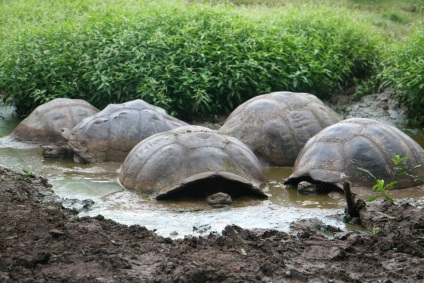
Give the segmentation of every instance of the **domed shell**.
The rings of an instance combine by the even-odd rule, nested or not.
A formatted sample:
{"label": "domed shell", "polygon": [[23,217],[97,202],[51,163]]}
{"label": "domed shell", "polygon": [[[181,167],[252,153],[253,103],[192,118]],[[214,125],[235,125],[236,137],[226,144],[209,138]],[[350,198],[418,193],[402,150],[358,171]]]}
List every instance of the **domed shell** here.
{"label": "domed shell", "polygon": [[[407,164],[409,168],[424,164],[424,149],[403,132],[392,126],[369,119],[361,118],[351,118],[340,122],[325,129],[309,140],[298,156],[292,173],[284,184],[296,185],[301,181],[305,180],[335,186],[342,189],[344,182],[349,182],[352,187],[363,188],[370,188],[377,183],[370,173],[378,179],[383,179],[387,185],[393,181],[400,181],[394,188],[403,188],[415,186],[413,179],[403,174],[395,174],[393,159],[393,155],[408,156]],[[424,166],[412,172],[419,176],[424,176]],[[362,170],[366,169],[369,173]]]}
{"label": "domed shell", "polygon": [[125,188],[151,195],[157,199],[164,199],[182,195],[199,196],[205,197],[218,192],[227,193],[232,197],[244,194],[252,195],[263,198],[268,196],[262,191],[265,186],[265,177],[258,159],[248,147],[240,141],[223,133],[199,126],[188,126],[155,135],[140,142],[129,154],[123,163],[119,177],[120,182]]}
{"label": "domed shell", "polygon": [[39,143],[66,143],[66,140],[61,136],[62,128],[72,128],[82,121],[83,119],[92,116],[100,111],[86,101],[78,99],[57,98],[39,106],[13,130],[10,136],[14,139],[19,141]]}
{"label": "domed shell", "polygon": [[75,154],[83,161],[90,163],[112,161],[123,161],[131,149],[142,140],[154,134],[174,129],[188,124],[167,114],[164,109],[154,106],[142,100],[135,100],[121,104],[110,104],[103,110],[95,115],[85,119],[71,130],[69,129],[64,129],[62,134]]}
{"label": "domed shell", "polygon": [[279,92],[274,92],[267,94],[258,96],[251,99],[242,104],[234,110],[223,125],[220,130],[239,139],[250,147],[261,160],[276,166],[292,166],[294,163],[298,154],[307,141],[318,132],[324,128],[340,121],[338,114],[328,107],[314,95],[305,93]]}

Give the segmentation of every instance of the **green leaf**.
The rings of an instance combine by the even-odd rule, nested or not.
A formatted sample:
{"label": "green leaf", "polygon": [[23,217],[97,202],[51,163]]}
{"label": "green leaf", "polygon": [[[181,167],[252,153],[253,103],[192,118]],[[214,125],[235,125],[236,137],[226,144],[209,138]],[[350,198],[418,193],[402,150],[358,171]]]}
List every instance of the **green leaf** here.
{"label": "green leaf", "polygon": [[392,203],[394,203],[394,199],[391,197],[387,195],[385,195],[385,199]]}
{"label": "green leaf", "polygon": [[366,201],[370,202],[374,201],[379,198],[383,196],[381,195],[375,195],[371,197]]}
{"label": "green leaf", "polygon": [[392,182],[386,185],[385,186],[384,188],[386,189],[391,187],[397,184],[399,182],[397,181],[392,181]]}

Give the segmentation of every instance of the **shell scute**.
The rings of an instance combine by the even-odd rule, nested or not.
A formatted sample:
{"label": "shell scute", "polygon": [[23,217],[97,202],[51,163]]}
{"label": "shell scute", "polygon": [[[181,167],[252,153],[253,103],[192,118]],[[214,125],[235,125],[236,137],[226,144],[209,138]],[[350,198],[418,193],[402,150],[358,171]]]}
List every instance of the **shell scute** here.
{"label": "shell scute", "polygon": [[346,123],[343,127],[339,127],[337,124],[327,127],[325,132],[320,132],[317,134],[317,138],[321,141],[330,142],[344,142],[350,139],[356,135],[357,135],[361,134],[362,128],[360,125],[350,123]]}
{"label": "shell scute", "polygon": [[11,134],[11,138],[21,141],[39,143],[66,143],[66,140],[61,136],[62,128],[72,128],[84,119],[93,115],[100,111],[84,100],[76,99],[58,98],[39,106],[26,118],[17,126]]}
{"label": "shell scute", "polygon": [[227,153],[236,166],[233,168],[238,172],[255,172],[255,175],[260,175],[262,170],[262,169],[254,155],[253,157],[245,146],[240,146],[239,142],[235,143],[228,143],[225,148]]}
{"label": "shell scute", "polygon": [[[108,106],[103,110],[97,114],[84,120],[71,130],[65,130],[64,135],[73,151],[84,161],[90,163],[112,161],[123,161],[131,149],[142,140],[157,133],[167,131],[188,124],[167,114],[166,111],[141,100],[136,100],[121,104],[113,104]],[[82,142],[86,146],[81,146]]]}
{"label": "shell scute", "polygon": [[[265,178],[259,161],[250,149],[240,141],[217,131],[198,126],[185,126],[166,132],[156,134],[142,141],[129,153],[122,166],[119,178],[122,185],[128,189],[133,189],[143,193],[150,194],[159,199],[166,198],[183,191],[188,194],[207,194],[224,190],[228,190],[234,193],[247,192],[260,197],[267,197],[262,191],[265,185]],[[192,184],[197,183],[197,187]],[[237,192],[233,188],[237,188]]]}
{"label": "shell scute", "polygon": [[322,103],[318,98],[311,94],[303,93],[279,92],[274,92],[267,94],[257,96],[247,101],[235,109],[221,128],[220,131],[239,139],[250,147],[258,156],[262,160],[276,166],[292,166],[296,159],[297,155],[307,141],[322,129],[340,121],[339,115]]}
{"label": "shell scute", "polygon": [[187,152],[185,148],[178,144],[169,144],[154,152],[144,163],[143,168],[145,170],[139,170],[136,179],[138,180],[142,180],[142,182],[137,182],[135,189],[153,188],[160,187],[164,187],[168,184],[177,182],[181,175],[186,174],[185,170],[184,162],[187,156]]}
{"label": "shell scute", "polygon": [[[304,146],[297,159],[291,175],[285,182],[285,184],[297,185],[301,180],[311,180],[318,183],[326,183],[343,189],[343,182],[349,182],[354,189],[364,187],[371,188],[376,182],[373,176],[378,179],[383,179],[387,184],[393,181],[399,181],[394,187],[399,189],[418,185],[413,179],[404,174],[397,173],[394,169],[395,165],[392,160],[393,155],[408,156],[407,165],[411,169],[418,165],[424,164],[424,150],[413,140],[397,128],[373,120],[362,118],[351,118],[324,129],[315,136]],[[424,170],[422,166],[412,173],[419,177],[424,178]],[[326,166],[332,161],[335,166]]]}
{"label": "shell scute", "polygon": [[[96,118],[93,117],[89,123],[88,123],[86,128],[79,132],[75,132],[79,134],[77,141],[81,142],[86,147],[95,149],[96,151],[105,152],[109,147],[110,127],[109,120],[102,117]],[[94,128],[96,130],[90,130]]]}
{"label": "shell scute", "polygon": [[[109,139],[110,143],[110,147],[106,149],[117,151],[126,152],[130,151],[132,149],[134,140],[139,140],[140,136],[140,127],[136,127],[138,123],[132,123],[132,121],[139,121],[140,125],[141,123],[138,111],[128,110],[124,110],[120,111],[117,111],[109,115],[109,137],[105,137],[105,139]],[[131,124],[131,126],[127,126]],[[92,132],[95,133],[95,131]]]}

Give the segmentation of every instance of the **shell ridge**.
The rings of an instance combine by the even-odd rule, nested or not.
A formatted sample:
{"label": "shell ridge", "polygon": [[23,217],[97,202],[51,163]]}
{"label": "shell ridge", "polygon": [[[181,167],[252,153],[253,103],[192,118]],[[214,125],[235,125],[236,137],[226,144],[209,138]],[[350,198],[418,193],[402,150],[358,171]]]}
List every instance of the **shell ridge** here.
{"label": "shell ridge", "polygon": [[[235,138],[210,129],[193,126],[189,126],[162,133],[158,133],[154,139],[148,138],[133,149],[124,162],[120,175],[123,186],[129,189],[136,189],[143,193],[152,193],[160,200],[160,195],[167,194],[177,196],[178,193],[185,193],[197,195],[215,190],[225,189],[236,193],[241,189],[245,192],[256,189],[260,189],[265,182],[261,174],[259,178],[258,168],[260,164],[257,158],[246,157],[244,151],[240,151],[239,147],[232,147],[235,142],[238,146]],[[256,191],[256,195],[265,196],[262,191]],[[237,165],[244,162],[245,166]],[[243,188],[239,187],[242,182]],[[190,149],[194,145],[194,150]]]}
{"label": "shell ridge", "polygon": [[[75,131],[80,132],[87,136],[88,147],[94,155],[97,146],[106,154],[100,154],[92,158],[90,162],[121,161],[127,156],[123,153],[127,153],[142,140],[159,132],[162,132],[179,127],[178,122],[182,125],[186,123],[170,116],[163,110],[147,103],[142,100],[136,100],[120,104],[110,104],[100,112],[85,119],[74,128]],[[100,128],[92,125],[93,120],[103,124]],[[173,120],[173,123],[168,122]]]}
{"label": "shell ridge", "polygon": [[[94,107],[86,101],[74,99],[62,98],[56,98],[40,105],[32,111],[32,113],[18,124],[14,131],[10,134],[20,141],[40,143],[50,143],[65,142],[64,138],[61,134],[63,128],[72,128],[76,126],[78,122],[83,120],[83,115],[76,117],[73,115],[77,110],[82,109],[84,114],[88,115],[97,113],[98,109]],[[22,129],[26,129],[23,132]]]}
{"label": "shell ridge", "polygon": [[[326,127],[321,119],[321,118],[316,112],[314,108],[309,109],[314,116],[316,121],[318,122],[321,128],[322,129],[326,128]],[[308,104],[308,105],[312,103],[313,102],[309,103]]]}
{"label": "shell ridge", "polygon": [[[392,161],[382,146],[378,143],[371,137],[366,136],[364,133],[368,124],[362,124],[360,128],[360,134],[357,136],[354,135],[350,137],[348,141],[343,145],[345,145],[349,143],[347,142],[359,136],[367,140],[367,142],[373,144],[375,148],[379,151],[379,155],[382,156],[386,165],[386,170],[387,168],[389,172],[392,172],[392,169],[387,165],[392,163]],[[348,159],[347,159],[347,163],[345,160],[345,167],[343,171],[348,172],[347,168],[351,168],[352,160]],[[354,170],[359,170],[357,166]],[[346,157],[347,156],[347,152],[345,152]],[[362,168],[367,170],[369,170],[366,168]],[[380,176],[376,176],[377,179]]]}
{"label": "shell ridge", "polygon": [[[291,139],[290,139],[294,144],[296,148],[297,152],[300,152],[301,148],[300,147],[300,143],[297,136],[294,131],[292,123],[290,121],[285,113],[284,114],[280,116],[286,125],[288,125],[289,131],[290,131]],[[287,107],[288,109],[292,109],[291,107]]]}
{"label": "shell ridge", "polygon": [[[236,144],[231,142],[232,141],[227,141],[224,148],[228,158],[231,162],[232,167],[236,169],[238,173],[246,177],[245,178],[249,177],[247,176],[245,176],[245,174],[237,161],[233,158],[232,154],[230,154],[228,148],[226,147],[230,144],[239,147],[240,149],[244,149],[243,148]],[[227,172],[226,170],[222,170],[222,169],[218,171],[221,172]],[[251,179],[250,177],[249,180]]]}
{"label": "shell ridge", "polygon": [[[375,123],[377,124],[381,124],[385,131],[387,131],[397,138],[397,141],[403,145],[403,148],[407,149],[407,154],[411,159],[411,156],[410,156],[412,152],[409,145],[406,143],[404,139],[405,137],[401,135],[390,126],[383,123]],[[371,137],[364,135],[367,139],[378,147],[383,153],[386,164],[393,164],[392,156],[395,154],[401,154],[400,152],[396,153],[390,153],[385,151],[384,145],[381,144],[377,142]],[[388,171],[391,172],[393,171],[391,167]],[[364,124],[363,129],[365,130],[366,126]],[[416,163],[415,155],[414,157],[413,156],[414,160]]]}
{"label": "shell ridge", "polygon": [[[138,167],[141,168],[155,155],[164,148],[162,147],[158,147],[155,149],[150,148],[148,151],[149,154],[144,153],[143,158],[140,159],[142,162],[139,163]],[[135,177],[135,179],[138,179],[139,176],[142,172],[143,171],[139,170]],[[149,142],[149,140],[154,140],[155,139],[149,138],[146,139],[141,142]],[[177,142],[175,142],[179,145],[185,150],[185,147]],[[132,149],[136,152],[138,150],[135,148],[141,147],[139,146],[136,147]],[[155,136],[157,135],[153,136],[151,137],[157,137]],[[141,144],[140,142],[139,145]],[[132,155],[127,155],[130,156]],[[167,145],[169,145],[168,143]],[[124,163],[126,163],[125,161]]]}
{"label": "shell ridge", "polygon": [[[397,151],[401,154],[411,154],[411,163],[415,160],[424,160],[424,152],[420,151],[420,148],[415,147],[415,141],[400,130],[395,127],[375,121],[363,118],[353,118],[341,122],[333,126],[338,128],[327,131],[323,131],[308,142],[299,154],[292,173],[285,183],[288,184],[294,184],[299,180],[303,178],[311,178],[317,181],[325,181],[339,186],[341,182],[346,181],[350,182],[353,186],[360,186],[370,188],[375,184],[375,180],[365,172],[361,172],[358,168],[363,168],[370,171],[377,178],[385,178],[387,182],[395,180],[392,158],[391,154]],[[399,183],[395,188],[400,189],[413,185],[407,178],[400,176]],[[325,166],[327,159],[330,164],[332,159],[338,162],[338,167]],[[334,151],[330,149],[336,147],[329,143],[332,139],[338,145],[338,149]],[[330,156],[324,151],[325,147],[329,148]],[[412,155],[417,158],[413,159]]]}

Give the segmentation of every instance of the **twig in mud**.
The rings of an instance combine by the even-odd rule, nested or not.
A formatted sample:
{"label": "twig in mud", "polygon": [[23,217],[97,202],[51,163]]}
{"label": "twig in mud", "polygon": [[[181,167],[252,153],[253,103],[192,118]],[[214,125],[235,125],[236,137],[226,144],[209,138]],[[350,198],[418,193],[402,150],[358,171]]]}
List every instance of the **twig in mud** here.
{"label": "twig in mud", "polygon": [[343,188],[347,205],[347,213],[350,218],[357,217],[359,217],[359,212],[355,209],[354,194],[351,192],[350,185],[348,182],[344,182],[343,184]]}

